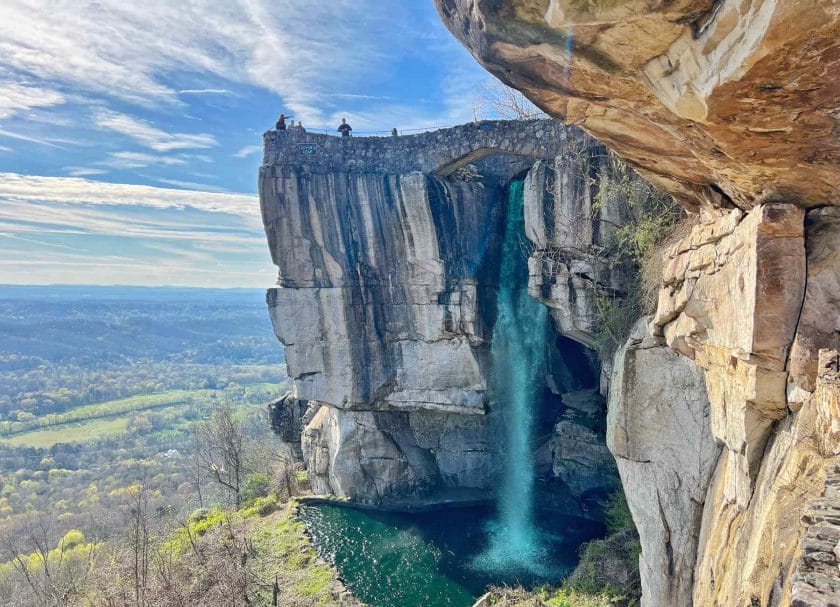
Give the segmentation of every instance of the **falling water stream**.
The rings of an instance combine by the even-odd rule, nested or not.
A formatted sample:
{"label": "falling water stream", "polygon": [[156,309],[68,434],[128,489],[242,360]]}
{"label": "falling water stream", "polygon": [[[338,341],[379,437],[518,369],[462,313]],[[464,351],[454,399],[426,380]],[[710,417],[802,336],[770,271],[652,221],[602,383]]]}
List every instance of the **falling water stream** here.
{"label": "falling water stream", "polygon": [[543,383],[544,365],[544,349],[547,321],[547,309],[528,294],[528,269],[523,257],[522,244],[524,239],[523,182],[519,179],[509,185],[506,226],[502,248],[497,305],[497,319],[494,327],[491,352],[492,366],[491,400],[502,416],[506,442],[504,471],[498,496],[498,520],[492,524],[489,549],[476,560],[480,568],[499,570],[506,568],[533,572],[544,564],[544,542],[534,523],[534,468],[532,438],[537,396]]}

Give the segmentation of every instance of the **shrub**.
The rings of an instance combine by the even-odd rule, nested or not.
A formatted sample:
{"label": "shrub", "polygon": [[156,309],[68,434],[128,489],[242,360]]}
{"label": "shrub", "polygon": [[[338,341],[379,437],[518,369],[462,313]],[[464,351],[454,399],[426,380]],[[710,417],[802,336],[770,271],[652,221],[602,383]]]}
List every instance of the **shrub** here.
{"label": "shrub", "polygon": [[595,207],[601,207],[609,200],[623,200],[630,218],[624,224],[609,233],[602,255],[619,264],[625,264],[632,273],[625,295],[595,293],[595,301],[598,315],[595,339],[602,360],[608,359],[627,338],[635,322],[641,317],[654,311],[664,264],[665,247],[675,241],[672,237],[676,227],[684,222],[686,214],[673,198],[659,191],[640,178],[616,158],[611,156],[611,170],[601,174],[595,199]]}
{"label": "shrub", "polygon": [[605,509],[605,520],[609,534],[615,534],[630,530],[635,530],[635,525],[624,493],[620,490],[617,490],[609,496]]}
{"label": "shrub", "polygon": [[268,496],[270,485],[270,481],[267,475],[262,473],[255,473],[247,476],[244,481],[241,491],[241,497],[243,502],[248,503],[254,501],[256,498]]}

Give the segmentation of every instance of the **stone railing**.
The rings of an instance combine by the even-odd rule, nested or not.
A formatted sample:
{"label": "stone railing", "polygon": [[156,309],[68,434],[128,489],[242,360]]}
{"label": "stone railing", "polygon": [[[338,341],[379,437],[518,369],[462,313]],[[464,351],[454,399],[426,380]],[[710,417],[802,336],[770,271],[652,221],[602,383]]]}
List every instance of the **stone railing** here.
{"label": "stone railing", "polygon": [[537,158],[552,159],[568,146],[568,141],[584,137],[580,131],[552,119],[535,119],[523,121],[481,121],[439,130],[410,135],[375,137],[343,137],[307,132],[295,128],[282,131],[271,130],[264,134],[264,165],[292,165],[313,173],[354,172],[393,174],[404,174],[417,171],[445,176],[461,167],[486,155],[494,153],[507,153]]}

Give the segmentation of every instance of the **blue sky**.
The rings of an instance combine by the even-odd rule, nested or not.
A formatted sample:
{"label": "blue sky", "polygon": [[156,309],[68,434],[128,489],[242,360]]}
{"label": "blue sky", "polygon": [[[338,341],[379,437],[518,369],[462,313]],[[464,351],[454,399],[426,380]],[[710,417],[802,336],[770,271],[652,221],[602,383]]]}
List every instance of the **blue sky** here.
{"label": "blue sky", "polygon": [[271,126],[281,111],[303,121],[305,127],[334,129],[344,115],[357,133],[458,124],[473,119],[477,96],[490,78],[441,24],[430,0],[281,0],[171,1],[1,0],[0,5],[0,283],[161,284],[205,286],[270,286],[275,277],[262,232],[255,190],[262,132]]}

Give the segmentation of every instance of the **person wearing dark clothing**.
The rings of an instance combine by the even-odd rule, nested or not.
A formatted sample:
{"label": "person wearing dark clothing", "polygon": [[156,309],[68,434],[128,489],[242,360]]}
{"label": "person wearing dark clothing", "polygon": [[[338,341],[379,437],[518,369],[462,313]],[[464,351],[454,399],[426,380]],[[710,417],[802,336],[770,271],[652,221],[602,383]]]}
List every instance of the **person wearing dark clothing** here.
{"label": "person wearing dark clothing", "polygon": [[337,130],[340,132],[342,137],[349,137],[352,130],[352,127],[347,123],[345,118],[342,118],[342,122],[339,126]]}
{"label": "person wearing dark clothing", "polygon": [[277,121],[276,126],[276,130],[286,130],[286,119],[287,117],[283,114],[281,113]]}

